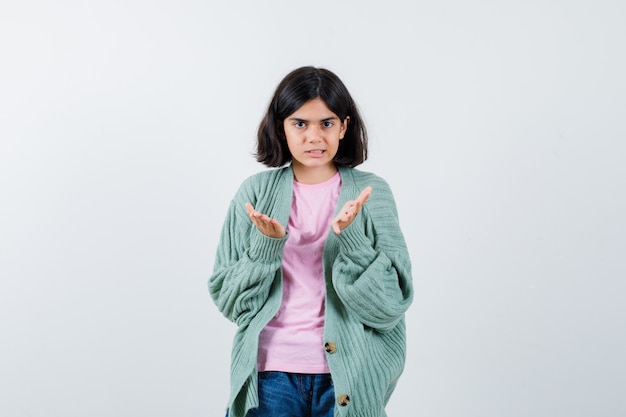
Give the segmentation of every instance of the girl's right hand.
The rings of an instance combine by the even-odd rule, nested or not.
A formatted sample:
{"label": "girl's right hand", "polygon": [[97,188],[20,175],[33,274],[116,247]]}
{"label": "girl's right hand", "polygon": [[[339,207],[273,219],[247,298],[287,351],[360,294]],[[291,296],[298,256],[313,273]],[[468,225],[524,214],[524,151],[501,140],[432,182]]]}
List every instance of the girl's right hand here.
{"label": "girl's right hand", "polygon": [[259,231],[267,236],[274,238],[283,238],[286,234],[285,228],[276,220],[270,218],[264,214],[257,212],[251,204],[249,202],[245,203],[246,210],[250,218],[255,225]]}

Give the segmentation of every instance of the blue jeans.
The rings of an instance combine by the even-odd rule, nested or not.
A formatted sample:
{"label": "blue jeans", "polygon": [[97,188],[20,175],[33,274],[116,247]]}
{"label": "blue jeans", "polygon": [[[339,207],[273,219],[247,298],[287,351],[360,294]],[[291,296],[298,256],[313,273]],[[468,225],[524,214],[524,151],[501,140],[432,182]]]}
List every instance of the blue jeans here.
{"label": "blue jeans", "polygon": [[290,417],[294,416],[305,417],[333,417],[335,400],[333,384],[330,374],[299,374],[274,371],[267,371],[258,373],[259,389],[259,408],[251,409],[245,417]]}

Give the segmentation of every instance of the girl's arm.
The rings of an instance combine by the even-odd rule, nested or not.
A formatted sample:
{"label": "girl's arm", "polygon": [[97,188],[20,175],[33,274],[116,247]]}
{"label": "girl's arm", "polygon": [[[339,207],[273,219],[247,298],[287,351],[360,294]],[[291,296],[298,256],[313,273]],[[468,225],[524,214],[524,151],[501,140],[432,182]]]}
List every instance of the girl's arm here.
{"label": "girl's arm", "polygon": [[[339,241],[339,254],[333,265],[333,283],[337,294],[345,307],[365,325],[382,332],[392,330],[401,319],[413,300],[413,291],[410,259],[403,235],[400,229],[396,206],[391,191],[385,181],[381,180],[377,184],[373,184],[371,196],[353,222],[336,236]],[[360,222],[357,217],[362,216]]]}
{"label": "girl's arm", "polygon": [[269,237],[260,232],[252,222],[240,203],[235,199],[229,209],[221,234],[216,256],[214,269],[208,284],[210,294],[218,308],[226,318],[241,326],[247,325],[256,315],[265,303],[277,272],[281,266],[283,250],[287,237],[279,238]]}

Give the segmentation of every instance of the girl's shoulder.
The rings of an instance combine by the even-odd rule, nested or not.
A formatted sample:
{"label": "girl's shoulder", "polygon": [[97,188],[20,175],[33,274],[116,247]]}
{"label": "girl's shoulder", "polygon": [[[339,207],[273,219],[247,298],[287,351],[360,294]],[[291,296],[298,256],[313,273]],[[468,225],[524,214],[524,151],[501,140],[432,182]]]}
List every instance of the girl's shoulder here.
{"label": "girl's shoulder", "polygon": [[248,200],[252,199],[256,200],[255,196],[262,194],[266,194],[269,191],[276,190],[284,185],[290,185],[293,175],[289,166],[284,167],[269,169],[255,173],[246,178],[241,184],[236,194],[241,198]]}
{"label": "girl's shoulder", "polygon": [[397,210],[393,193],[387,181],[382,177],[374,173],[352,168],[346,168],[342,170],[342,187],[347,187],[349,195],[356,197],[362,190],[369,186],[372,188],[371,194],[364,206],[370,217],[376,221],[397,216]]}
{"label": "girl's shoulder", "polygon": [[343,182],[348,187],[352,186],[359,191],[368,186],[371,186],[374,190],[378,190],[385,193],[391,193],[391,189],[387,181],[382,177],[377,174],[355,168],[340,168]]}
{"label": "girl's shoulder", "polygon": [[242,186],[251,187],[262,186],[267,184],[271,184],[284,177],[292,175],[291,170],[289,166],[284,166],[284,167],[268,169],[255,173],[249,176],[242,182]]}

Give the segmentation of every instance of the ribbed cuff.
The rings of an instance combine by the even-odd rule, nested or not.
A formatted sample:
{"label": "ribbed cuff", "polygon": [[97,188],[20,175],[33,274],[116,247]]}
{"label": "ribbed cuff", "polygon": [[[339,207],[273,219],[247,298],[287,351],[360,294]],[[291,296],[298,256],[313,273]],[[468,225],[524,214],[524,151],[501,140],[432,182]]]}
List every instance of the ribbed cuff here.
{"label": "ribbed cuff", "polygon": [[252,260],[259,261],[265,261],[268,263],[282,258],[283,250],[288,237],[288,235],[282,238],[275,238],[267,236],[255,229],[251,238],[251,243],[249,251],[249,255]]}
{"label": "ribbed cuff", "polygon": [[339,240],[341,249],[342,250],[350,252],[354,251],[363,250],[363,248],[371,246],[371,243],[367,237],[362,231],[359,227],[351,227],[354,225],[350,225],[342,230],[337,236]]}

